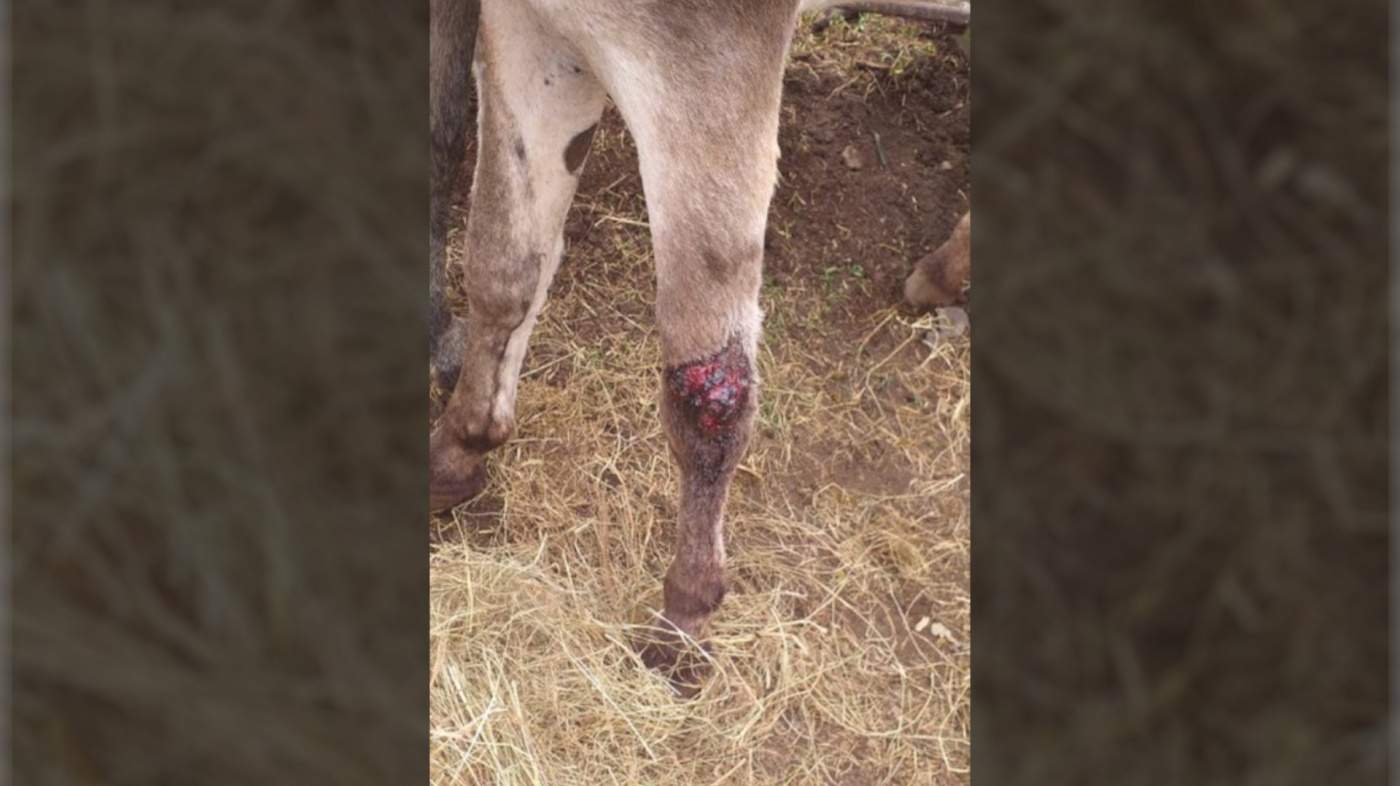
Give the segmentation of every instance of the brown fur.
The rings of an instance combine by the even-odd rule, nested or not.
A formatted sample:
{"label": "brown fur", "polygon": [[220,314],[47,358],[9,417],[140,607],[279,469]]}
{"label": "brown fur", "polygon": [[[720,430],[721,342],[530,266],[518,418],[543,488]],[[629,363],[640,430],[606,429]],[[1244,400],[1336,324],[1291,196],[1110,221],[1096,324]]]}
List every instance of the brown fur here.
{"label": "brown fur", "polygon": [[971,210],[961,219],[948,239],[937,249],[919,260],[905,284],[905,298],[913,306],[923,309],[949,305],[957,301],[970,281],[971,239]]}

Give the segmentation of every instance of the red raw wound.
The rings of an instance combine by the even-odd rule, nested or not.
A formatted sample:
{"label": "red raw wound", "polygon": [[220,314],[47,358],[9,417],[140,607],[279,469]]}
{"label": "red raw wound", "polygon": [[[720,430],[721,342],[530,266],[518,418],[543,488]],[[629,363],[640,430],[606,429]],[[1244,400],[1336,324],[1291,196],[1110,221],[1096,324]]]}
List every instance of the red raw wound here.
{"label": "red raw wound", "polygon": [[711,358],[683,365],[667,371],[668,382],[671,392],[696,412],[698,425],[706,431],[717,432],[731,428],[737,420],[745,405],[751,388],[752,373],[747,359],[736,345],[732,344]]}

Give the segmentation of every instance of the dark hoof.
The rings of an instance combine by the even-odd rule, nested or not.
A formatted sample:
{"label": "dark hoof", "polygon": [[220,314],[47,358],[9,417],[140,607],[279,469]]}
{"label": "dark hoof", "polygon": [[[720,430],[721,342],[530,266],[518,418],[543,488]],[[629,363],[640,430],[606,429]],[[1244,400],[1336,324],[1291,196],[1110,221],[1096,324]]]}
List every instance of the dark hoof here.
{"label": "dark hoof", "polygon": [[483,456],[452,443],[439,431],[435,431],[430,438],[430,513],[444,512],[476,496],[484,489],[487,480]]}
{"label": "dark hoof", "polygon": [[673,689],[681,698],[690,699],[698,695],[711,669],[708,655],[713,651],[708,643],[697,643],[684,638],[674,627],[664,620],[658,620],[655,628],[647,629],[636,643],[639,655],[648,668],[661,674],[669,680]]}

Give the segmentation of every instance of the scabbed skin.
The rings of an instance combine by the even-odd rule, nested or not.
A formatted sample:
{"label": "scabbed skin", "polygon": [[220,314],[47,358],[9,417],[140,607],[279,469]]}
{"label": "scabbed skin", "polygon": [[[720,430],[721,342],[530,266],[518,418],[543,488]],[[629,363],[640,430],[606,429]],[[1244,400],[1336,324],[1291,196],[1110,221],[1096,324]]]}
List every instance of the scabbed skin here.
{"label": "scabbed skin", "polygon": [[752,386],[752,374],[749,363],[736,342],[732,342],[711,358],[681,365],[667,371],[667,383],[671,393],[695,412],[697,425],[706,432],[717,433],[732,428],[747,402]]}

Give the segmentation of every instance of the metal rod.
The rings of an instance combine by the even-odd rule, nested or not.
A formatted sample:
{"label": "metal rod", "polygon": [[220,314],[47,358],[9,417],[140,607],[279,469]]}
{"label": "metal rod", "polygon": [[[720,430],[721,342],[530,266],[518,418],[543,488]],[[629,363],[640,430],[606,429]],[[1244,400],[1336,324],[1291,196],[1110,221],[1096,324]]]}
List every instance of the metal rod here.
{"label": "metal rod", "polygon": [[868,2],[841,3],[836,9],[877,14],[929,21],[935,21],[964,26],[970,25],[970,3],[947,4],[935,2],[916,3]]}

